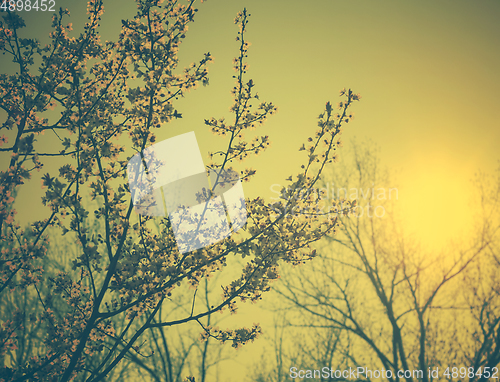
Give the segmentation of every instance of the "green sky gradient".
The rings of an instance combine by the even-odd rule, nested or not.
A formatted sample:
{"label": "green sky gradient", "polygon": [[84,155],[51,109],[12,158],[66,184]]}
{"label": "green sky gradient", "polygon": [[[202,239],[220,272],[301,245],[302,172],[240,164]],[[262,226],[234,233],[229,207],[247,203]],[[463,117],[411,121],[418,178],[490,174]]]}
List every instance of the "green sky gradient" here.
{"label": "green sky gradient", "polygon": [[[256,167],[259,175],[245,188],[246,196],[273,196],[270,187],[274,184],[285,184],[285,178],[297,172],[306,155],[297,151],[308,136],[315,133],[317,118],[327,101],[339,102],[338,91],[345,86],[362,95],[361,101],[353,106],[355,119],[345,127],[343,139],[346,144],[352,140],[371,141],[380,147],[382,163],[397,174],[400,210],[408,229],[431,246],[441,246],[449,239],[467,229],[471,210],[466,204],[475,191],[469,180],[477,170],[492,172],[498,167],[500,140],[500,109],[498,105],[500,85],[500,2],[496,0],[471,1],[467,0],[412,1],[390,0],[319,0],[315,1],[253,0],[210,0],[198,5],[199,11],[180,50],[181,66],[197,61],[208,51],[216,58],[209,67],[210,85],[191,92],[175,106],[184,117],[166,125],[158,134],[158,141],[195,130],[203,155],[221,145],[223,140],[212,135],[202,121],[209,117],[230,117],[231,96],[229,92],[234,85],[232,59],[238,54],[237,29],[233,22],[236,13],[246,7],[251,14],[247,37],[251,43],[248,61],[250,65],[248,77],[255,81],[261,100],[272,101],[280,111],[255,133],[271,136],[272,145],[268,151],[242,165]],[[102,39],[114,39],[118,36],[121,19],[132,18],[135,11],[134,1],[105,1],[106,12],[102,21]],[[31,188],[22,190],[17,208],[22,219],[44,218],[38,197],[42,195],[39,179],[33,179]],[[39,12],[21,12],[27,23],[26,35],[48,43],[47,35],[50,31],[50,15]],[[75,32],[79,32],[85,20],[85,1],[56,1],[56,6],[69,7]],[[257,351],[250,345],[240,353],[253,355],[237,359],[240,365],[248,366],[257,361]],[[239,322],[255,322],[255,315],[238,316]],[[4,56],[0,60],[2,71],[9,67]],[[56,170],[49,162],[43,172]]]}

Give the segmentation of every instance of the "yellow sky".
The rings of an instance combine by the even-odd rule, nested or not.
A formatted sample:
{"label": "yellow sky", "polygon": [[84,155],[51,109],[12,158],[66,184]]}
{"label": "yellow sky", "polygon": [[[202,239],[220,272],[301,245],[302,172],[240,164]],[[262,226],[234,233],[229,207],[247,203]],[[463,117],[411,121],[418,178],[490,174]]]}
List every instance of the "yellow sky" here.
{"label": "yellow sky", "polygon": [[[180,51],[181,64],[197,60],[208,50],[216,59],[210,67],[210,86],[193,91],[177,104],[184,118],[165,126],[158,138],[162,140],[194,129],[203,152],[207,152],[223,142],[213,136],[203,124],[204,119],[210,117],[230,117],[228,110],[231,103],[229,91],[233,85],[231,62],[237,51],[233,19],[237,11],[246,6],[251,14],[247,37],[252,44],[249,54],[250,72],[262,99],[275,103],[279,110],[258,133],[271,135],[272,149],[250,162],[258,171],[258,177],[247,188],[250,195],[268,195],[271,184],[281,183],[299,167],[301,159],[296,150],[315,129],[316,118],[327,100],[337,103],[339,89],[349,87],[363,95],[362,101],[354,106],[355,120],[345,128],[344,139],[370,139],[380,147],[383,164],[398,174],[397,181],[401,189],[399,200],[409,226],[425,241],[451,236],[468,217],[462,205],[473,191],[468,182],[477,169],[493,171],[499,158],[497,146],[500,142],[500,109],[497,105],[500,80],[500,26],[500,3],[494,0],[475,3],[468,1],[413,2],[360,0],[355,2],[322,0],[314,3],[299,1],[208,1],[198,6],[200,10]],[[104,39],[115,39],[121,21],[134,13],[133,1],[105,3],[107,11],[102,20]],[[28,24],[27,32],[42,36],[48,33],[48,14],[23,12]],[[58,6],[69,6],[75,31],[84,18],[84,3],[59,1]]]}
{"label": "yellow sky", "polygon": [[301,159],[296,150],[304,139],[314,130],[317,116],[327,100],[336,102],[339,89],[345,86],[361,93],[363,98],[354,108],[356,119],[345,128],[344,141],[352,139],[370,139],[381,147],[382,164],[398,174],[396,181],[400,189],[399,203],[407,229],[428,245],[440,247],[449,239],[466,230],[471,212],[468,203],[475,192],[470,180],[477,170],[493,171],[498,165],[500,137],[500,109],[498,105],[500,54],[500,3],[493,1],[474,3],[468,1],[412,2],[386,1],[328,1],[311,3],[299,1],[243,1],[221,2],[209,1],[201,7],[200,17],[190,30],[192,34],[186,44],[191,59],[196,48],[208,50],[217,58],[211,69],[211,86],[195,95],[200,101],[192,122],[185,120],[182,124],[194,124],[203,135],[203,126],[197,125],[196,115],[227,116],[227,108],[230,101],[228,90],[233,83],[229,75],[230,61],[235,52],[234,29],[229,22],[236,11],[246,6],[252,15],[247,36],[252,44],[249,54],[250,73],[262,98],[277,103],[280,112],[263,127],[263,133],[271,135],[273,145],[271,150],[254,161],[260,177],[248,188],[260,195],[274,183],[284,183],[284,178],[296,171]]}
{"label": "yellow sky", "polygon": [[[370,139],[381,147],[382,164],[396,173],[399,190],[398,204],[407,230],[412,232],[427,245],[437,248],[456,235],[466,233],[472,211],[467,204],[476,191],[469,181],[477,170],[491,172],[498,167],[500,139],[500,109],[498,105],[500,84],[500,2],[496,0],[474,2],[469,0],[411,1],[389,0],[318,0],[313,2],[282,0],[210,0],[198,6],[200,10],[180,51],[182,63],[197,61],[208,50],[216,59],[210,67],[210,86],[192,92],[176,106],[185,118],[166,125],[158,140],[194,130],[203,153],[210,151],[219,143],[202,123],[206,117],[228,117],[231,98],[229,92],[233,85],[232,59],[237,53],[235,14],[246,6],[251,15],[247,38],[252,44],[249,51],[250,76],[254,80],[261,99],[275,103],[280,110],[258,132],[271,136],[272,148],[249,163],[258,170],[258,177],[246,188],[247,196],[271,196],[270,187],[277,183],[285,184],[285,178],[297,171],[302,159],[297,150],[305,139],[315,131],[317,115],[321,112],[326,101],[337,102],[340,88],[349,87],[364,98],[354,106],[355,120],[345,128],[344,141]],[[130,1],[105,1],[107,12],[103,18],[105,40],[117,37],[120,19],[131,17],[134,7]],[[47,15],[27,15],[29,32],[40,36],[48,33]],[[82,4],[60,0],[56,5],[70,8],[74,30],[78,32],[84,10]],[[27,196],[19,209],[21,216],[33,216],[39,202]]]}

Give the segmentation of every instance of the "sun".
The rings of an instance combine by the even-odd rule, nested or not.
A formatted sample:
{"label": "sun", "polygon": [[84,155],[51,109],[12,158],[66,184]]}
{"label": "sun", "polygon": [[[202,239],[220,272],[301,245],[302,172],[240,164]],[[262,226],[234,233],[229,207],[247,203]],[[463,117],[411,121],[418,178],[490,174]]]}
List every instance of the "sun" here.
{"label": "sun", "polygon": [[461,172],[452,165],[438,164],[434,163],[434,165],[426,166],[408,171],[405,179],[403,179],[398,201],[406,233],[411,233],[425,247],[436,250],[445,248],[451,240],[462,240],[470,237],[473,213],[470,203],[473,192],[472,186],[467,176],[468,171]]}

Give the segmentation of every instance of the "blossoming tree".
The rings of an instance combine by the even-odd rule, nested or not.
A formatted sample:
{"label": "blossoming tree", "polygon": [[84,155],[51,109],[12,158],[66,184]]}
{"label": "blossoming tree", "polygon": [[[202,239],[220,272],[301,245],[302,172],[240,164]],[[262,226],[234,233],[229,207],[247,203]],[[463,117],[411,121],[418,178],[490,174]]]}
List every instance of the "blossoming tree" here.
{"label": "blossoming tree", "polygon": [[[298,264],[315,256],[314,243],[337,228],[336,214],[349,212],[351,204],[328,206],[331,213],[291,214],[295,207],[317,207],[324,202],[318,194],[303,198],[290,197],[299,189],[313,188],[325,166],[334,159],[343,124],[349,121],[349,108],[360,96],[344,89],[337,113],[328,102],[320,117],[317,132],[306,140],[304,165],[290,180],[281,202],[271,206],[261,198],[246,199],[247,223],[239,233],[207,247],[184,253],[179,252],[169,218],[147,217],[135,213],[127,179],[127,164],[134,153],[141,152],[155,142],[157,130],[168,128],[168,122],[181,116],[175,108],[175,100],[200,84],[208,84],[207,64],[213,59],[209,53],[183,70],[177,68],[179,47],[197,11],[192,0],[184,4],[171,0],[137,0],[137,15],[122,23],[118,41],[101,43],[98,23],[104,11],[102,0],[90,0],[88,4],[88,21],[79,37],[71,37],[72,26],[65,21],[69,11],[61,9],[52,19],[51,43],[42,47],[36,39],[21,37],[24,20],[14,12],[6,12],[0,25],[0,48],[17,66],[15,73],[0,75],[0,106],[4,120],[1,126],[0,219],[1,234],[0,277],[0,295],[4,302],[22,293],[33,297],[34,306],[19,305],[7,316],[2,305],[0,336],[1,381],[71,380],[84,374],[87,381],[103,381],[129,353],[142,358],[141,337],[152,330],[198,321],[202,337],[232,342],[234,348],[254,340],[261,331],[260,326],[222,330],[205,325],[203,318],[227,308],[234,313],[238,302],[257,301],[279,275],[279,262]],[[244,10],[237,15],[239,53],[234,62],[236,83],[233,91],[232,120],[209,118],[204,123],[226,143],[226,149],[213,156],[206,170],[237,170],[241,180],[250,181],[256,170],[240,169],[238,162],[267,148],[270,137],[253,132],[277,109],[272,103],[259,101],[253,80],[247,78],[245,58],[248,46],[245,35],[249,14]],[[235,279],[223,287],[220,300],[212,306],[196,305],[196,293],[185,298],[185,303],[193,307],[184,317],[169,319],[160,310],[166,311],[179,286],[188,283],[195,290],[203,279],[226,270],[229,256],[243,258],[244,265]],[[42,176],[43,204],[51,210],[46,218],[22,228],[16,217],[16,195],[27,183],[34,171],[40,171],[47,157],[61,162],[58,174],[48,173]],[[58,271],[48,269],[47,261],[56,251],[54,239],[63,235],[73,244],[74,250],[67,254],[70,266]],[[36,140],[45,132],[60,140],[60,150],[49,152]],[[33,334],[29,351],[20,352],[20,347],[25,348],[27,331]]]}

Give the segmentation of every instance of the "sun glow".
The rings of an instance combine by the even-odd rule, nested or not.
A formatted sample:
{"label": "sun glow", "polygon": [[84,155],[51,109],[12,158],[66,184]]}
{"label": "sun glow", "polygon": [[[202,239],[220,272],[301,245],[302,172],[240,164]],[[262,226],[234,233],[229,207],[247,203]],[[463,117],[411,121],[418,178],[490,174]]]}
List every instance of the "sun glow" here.
{"label": "sun glow", "polygon": [[403,184],[401,188],[399,203],[405,227],[408,233],[414,234],[416,239],[421,241],[422,245],[431,249],[441,249],[452,240],[470,238],[471,221],[473,214],[470,203],[473,190],[470,182],[465,175],[466,171],[461,173],[456,168],[441,166],[430,165],[411,172],[411,176],[403,180]]}

